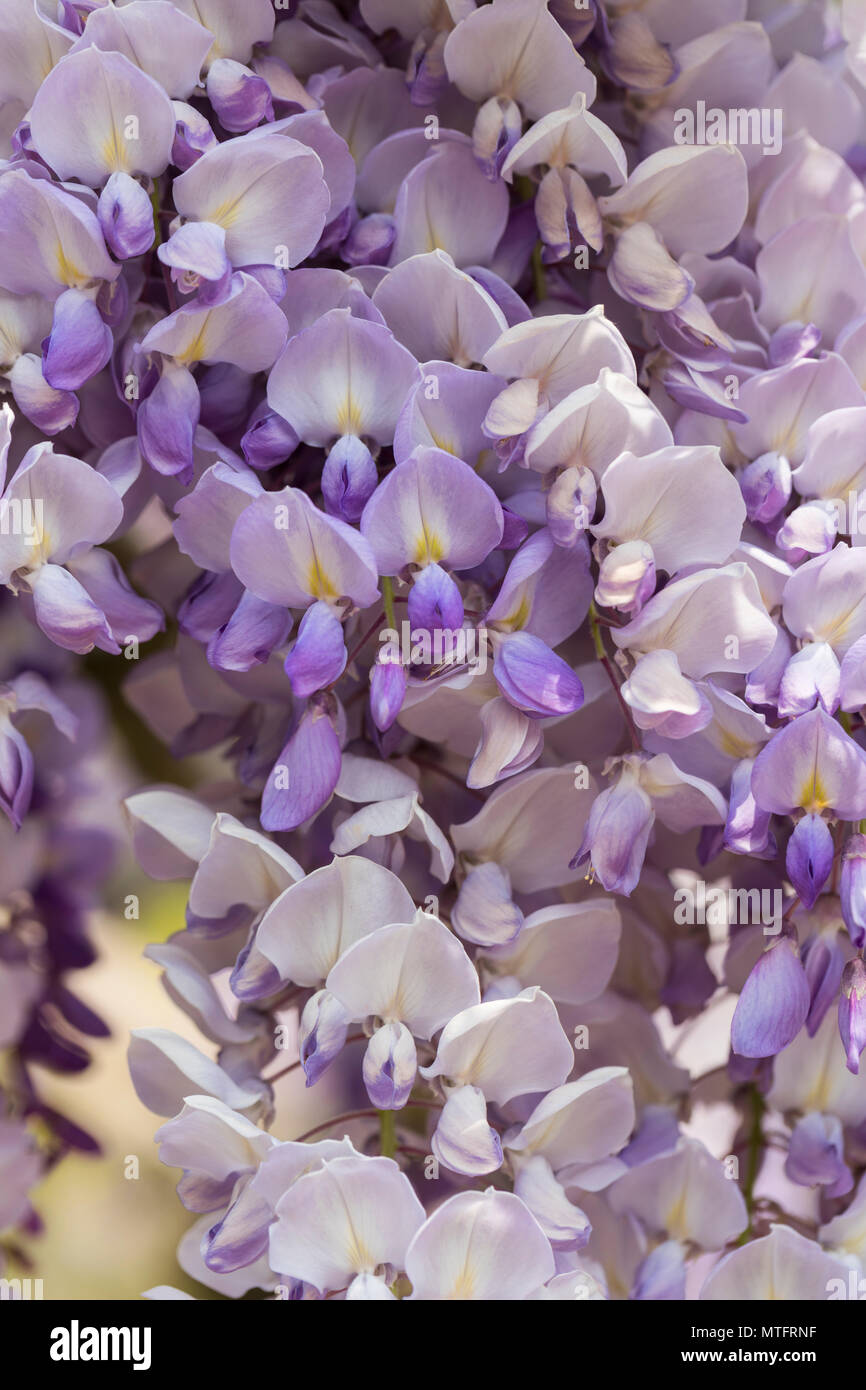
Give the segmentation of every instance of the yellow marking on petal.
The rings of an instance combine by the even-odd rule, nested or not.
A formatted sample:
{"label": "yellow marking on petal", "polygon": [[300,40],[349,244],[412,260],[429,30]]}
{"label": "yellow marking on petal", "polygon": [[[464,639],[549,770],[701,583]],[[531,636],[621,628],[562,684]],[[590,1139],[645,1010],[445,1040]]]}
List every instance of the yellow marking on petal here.
{"label": "yellow marking on petal", "polygon": [[428,533],[422,518],[422,533],[417,542],[414,557],[415,562],[422,565],[426,563],[438,563],[445,553],[444,547],[441,540],[436,533]]}
{"label": "yellow marking on petal", "polygon": [[226,201],[210,214],[207,220],[227,229],[232,226],[240,214],[242,197],[235,197]]}
{"label": "yellow marking on petal", "polygon": [[307,587],[310,594],[319,599],[338,598],[337,591],[326,574],[321,570],[315,553],[308,572]]}
{"label": "yellow marking on petal", "polygon": [[360,436],[363,431],[363,420],[361,407],[353,397],[349,389],[343,404],[339,408],[337,414],[337,421],[341,434],[351,434]]}
{"label": "yellow marking on petal", "polygon": [[111,135],[102,143],[101,150],[102,157],[107,167],[116,172],[129,172],[126,140],[120,133],[112,120]]}
{"label": "yellow marking on petal", "polygon": [[184,364],[201,361],[206,357],[208,349],[207,337],[208,315],[204,319],[195,337],[188,347],[176,356],[175,361]]}
{"label": "yellow marking on petal", "polygon": [[58,280],[69,287],[80,287],[85,284],[88,278],[84,271],[67,258],[63,247],[58,238],[56,249],[57,273]]}
{"label": "yellow marking on petal", "polygon": [[804,782],[797,802],[806,812],[811,813],[819,812],[830,806],[830,800],[826,791],[815,768],[809,778]]}
{"label": "yellow marking on petal", "polygon": [[728,756],[740,760],[754,756],[755,745],[752,741],[739,737],[729,730],[721,729],[719,735],[719,746],[721,751]]}
{"label": "yellow marking on petal", "polygon": [[434,446],[447,453],[457,456],[457,449],[455,444],[450,440],[440,436],[431,430],[431,436]]}
{"label": "yellow marking on petal", "polygon": [[475,1281],[471,1270],[466,1264],[446,1297],[450,1300],[472,1300],[474,1296]]}

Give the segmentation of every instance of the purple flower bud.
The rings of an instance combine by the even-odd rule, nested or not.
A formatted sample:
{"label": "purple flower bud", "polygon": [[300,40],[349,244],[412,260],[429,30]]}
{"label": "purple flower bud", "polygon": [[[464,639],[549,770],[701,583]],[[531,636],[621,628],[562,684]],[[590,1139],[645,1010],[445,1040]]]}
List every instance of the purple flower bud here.
{"label": "purple flower bud", "polygon": [[44,434],[52,436],[72,426],[77,419],[79,408],[78,398],[71,392],[56,390],[48,384],[44,377],[42,362],[39,356],[30,353],[20,355],[8,375],[13,397],[24,416]]}
{"label": "purple flower bud", "polygon": [[327,603],[319,600],[309,608],[300,623],[297,639],[285,661],[284,668],[291,682],[293,692],[297,698],[306,698],[336,680],[345,668],[347,657],[341,624]]}
{"label": "purple flower bud", "polygon": [[342,259],[349,265],[387,265],[396,236],[396,229],[394,219],[389,213],[373,213],[357,221],[343,243],[341,250]]}
{"label": "purple flower bud", "polygon": [[113,346],[112,334],[102,317],[92,297],[79,289],[68,289],[55,301],[53,325],[50,334],[42,343],[44,376],[47,383],[56,390],[74,391],[96,375],[109,361]]}
{"label": "purple flower bud", "polygon": [[373,1033],[364,1055],[362,1075],[371,1103],[379,1109],[399,1110],[408,1100],[415,1082],[417,1070],[417,1055],[413,1035],[404,1023],[392,1021],[379,1028]]}
{"label": "purple flower bud", "polygon": [[496,639],[493,673],[501,692],[513,706],[528,716],[540,718],[565,715],[574,712],[583,704],[584,694],[582,683],[569,665],[538,638],[527,632],[515,632]]}
{"label": "purple flower bud", "polygon": [[839,890],[842,915],[853,945],[860,951],[866,943],[866,835],[857,832],[847,840],[842,852]]}
{"label": "purple flower bud", "polygon": [[407,688],[407,676],[398,654],[390,654],[387,647],[382,649],[377,660],[370,673],[370,708],[374,724],[379,731],[384,733],[391,727],[400,711]]}
{"label": "purple flower bud", "polygon": [[241,63],[229,58],[217,58],[209,67],[206,85],[208,97],[223,127],[233,133],[249,131],[264,119],[272,121],[274,117],[271,91],[266,81]]}
{"label": "purple flower bud", "polygon": [[581,845],[569,867],[574,868],[589,859],[591,870],[607,891],[629,896],[638,883],[650,834],[655,817],[649,795],[641,788],[634,768],[627,766],[617,782],[595,798]]}
{"label": "purple flower bud", "polygon": [[810,989],[811,1003],[806,1025],[810,1037],[815,1036],[830,1006],[837,999],[844,963],[844,958],[838,933],[834,929],[832,937],[823,932],[809,938],[803,945],[801,957]]}
{"label": "purple flower bud", "polygon": [[369,449],[356,435],[347,434],[339,438],[329,452],[322,471],[321,486],[326,508],[330,515],[350,524],[358,521],[368,500],[376,489],[378,478],[376,464]]}
{"label": "purple flower bud", "polygon": [[828,1197],[842,1196],[852,1190],[854,1179],[844,1160],[844,1137],[841,1123],[836,1115],[811,1113],[799,1119],[792,1133],[785,1165],[786,1176],[793,1182],[803,1186],[824,1188]]}
{"label": "purple flower bud", "polygon": [[739,478],[740,487],[746,504],[749,521],[767,523],[778,516],[790,498],[792,489],[791,469],[788,459],[779,453],[771,452],[759,456],[745,468]]}
{"label": "purple flower bud", "polygon": [[834,854],[833,837],[827,824],[819,815],[812,813],[805,816],[796,824],[788,842],[786,853],[786,869],[790,880],[805,907],[809,909],[813,907],[829,876],[833,866]]}
{"label": "purple flower bud", "polygon": [[441,630],[448,632],[459,630],[463,624],[464,610],[462,598],[458,586],[452,577],[437,564],[430,564],[416,574],[408,599],[408,616],[413,630],[418,629],[428,634]]}
{"label": "purple flower bud", "polygon": [[762,1058],[776,1055],[792,1042],[806,1020],[810,1005],[810,990],[794,938],[782,934],[759,958],[746,980],[735,1010],[731,1027],[731,1045],[735,1053],[743,1057]]}
{"label": "purple flower bud", "polygon": [[97,208],[97,214],[107,245],[118,259],[126,259],[143,254],[153,243],[155,231],[153,210],[150,199],[144,187],[127,173],[115,172],[110,176],[99,197]]}
{"label": "purple flower bud", "polygon": [[139,444],[142,454],[157,472],[169,475],[179,475],[182,481],[191,482],[193,470],[193,441],[200,414],[200,399],[196,382],[187,367],[166,360],[161,376],[150,395],[140,403],[136,419]]}
{"label": "purple flower bud", "polygon": [[217,139],[206,117],[195,108],[181,101],[173,101],[173,106],[176,118],[175,134],[171,154],[171,162],[182,171],[188,170],[207,150],[217,146]]}
{"label": "purple flower bud", "polygon": [[848,1070],[855,1075],[859,1073],[859,1060],[866,1044],[866,964],[858,955],[847,963],[843,972],[838,1011],[839,1030],[845,1052]]}
{"label": "purple flower bud", "polygon": [[264,400],[254,411],[249,425],[240,442],[240,446],[246,461],[250,467],[258,471],[264,471],[286,460],[294,451],[298,444],[298,436],[290,424],[270,408]]}
{"label": "purple flower bud", "polygon": [[13,725],[10,720],[6,719],[0,725],[0,807],[9,817],[16,829],[20,827],[29,807],[33,787],[34,763],[32,754],[23,736]]}
{"label": "purple flower bud", "polygon": [[301,1016],[298,1035],[300,1058],[306,1078],[307,1087],[313,1086],[343,1048],[348,1030],[349,1018],[344,1007],[336,997],[327,990],[319,990],[307,1002]]}

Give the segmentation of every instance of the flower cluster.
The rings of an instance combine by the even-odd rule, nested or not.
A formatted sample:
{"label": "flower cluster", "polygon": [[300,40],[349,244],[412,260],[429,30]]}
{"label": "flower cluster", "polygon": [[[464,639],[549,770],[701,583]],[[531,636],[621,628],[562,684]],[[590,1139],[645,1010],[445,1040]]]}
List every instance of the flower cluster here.
{"label": "flower cluster", "polygon": [[[229,1297],[389,1299],[834,1298],[866,1267],[866,962],[866,550],[858,497],[866,484],[866,9],[819,0],[491,0],[288,0],[60,0],[5,0],[0,18],[0,352],[10,473],[0,501],[0,582],[41,663],[15,666],[0,692],[0,802],[18,836],[27,836],[35,763],[18,712],[49,716],[47,767],[79,716],[74,696],[45,677],[96,647],[129,665],[124,697],[177,760],[196,755],[196,788],[146,786],[124,802],[136,856],[153,878],[190,880],[186,926],[147,952],[204,1045],[159,1028],[133,1032],[129,1065],[138,1097],[165,1122],[155,1136],[194,1222],[177,1255],[188,1276]],[[72,1064],[51,1017],[97,1030],[63,986],[93,851],[66,838],[0,936],[0,990],[9,974],[16,1055]],[[69,792],[48,780],[32,816],[59,836],[71,822]],[[298,1134],[299,1081],[325,1098],[326,1118]],[[28,975],[34,919],[48,942],[49,965]]]}

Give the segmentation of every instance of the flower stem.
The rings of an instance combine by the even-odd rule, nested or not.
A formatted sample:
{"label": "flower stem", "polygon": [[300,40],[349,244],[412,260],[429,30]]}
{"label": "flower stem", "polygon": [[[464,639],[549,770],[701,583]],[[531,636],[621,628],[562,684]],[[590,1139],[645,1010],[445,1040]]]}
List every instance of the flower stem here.
{"label": "flower stem", "polygon": [[380,1154],[385,1157],[394,1158],[396,1151],[396,1121],[395,1112],[391,1110],[379,1110]]}
{"label": "flower stem", "polygon": [[383,604],[388,625],[391,629],[396,630],[396,618],[394,604],[393,579],[388,576],[382,576],[382,594]]}
{"label": "flower stem", "polygon": [[760,1166],[761,1154],[763,1146],[763,1118],[765,1110],[765,1102],[757,1086],[751,1086],[749,1097],[751,1120],[748,1142],[746,1172],[743,1189],[748,1216],[748,1226],[739,1238],[737,1244],[745,1244],[751,1236],[755,1205],[754,1190]]}
{"label": "flower stem", "polygon": [[630,737],[634,752],[641,752],[641,743],[628,706],[621,693],[620,685],[611,662],[605,650],[599,619],[594,602],[590,602],[589,621],[596,657],[604,668],[621,709]]}

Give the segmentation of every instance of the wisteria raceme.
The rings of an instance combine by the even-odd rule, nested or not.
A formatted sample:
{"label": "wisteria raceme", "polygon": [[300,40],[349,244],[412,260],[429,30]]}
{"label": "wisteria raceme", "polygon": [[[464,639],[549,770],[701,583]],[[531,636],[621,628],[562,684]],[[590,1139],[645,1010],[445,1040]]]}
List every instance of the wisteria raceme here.
{"label": "wisteria raceme", "polygon": [[[0,1250],[36,1232],[39,1178],[65,1151],[97,1141],[42,1097],[32,1065],[73,1073],[88,1061],[77,1035],[105,1031],[65,978],[90,962],[86,915],[102,900],[122,800],[130,845],[152,879],[188,881],[186,919],[148,949],[184,1028],[133,1027],[128,1068],[191,1223],[176,1256],[188,1284],[143,1290],[145,1297],[388,1300],[837,1300],[866,1269],[866,545],[866,9],[861,0],[644,0],[243,0],[0,0],[0,367],[2,391],[0,750]],[[105,679],[167,751],[156,779],[133,788],[98,685]]]}

